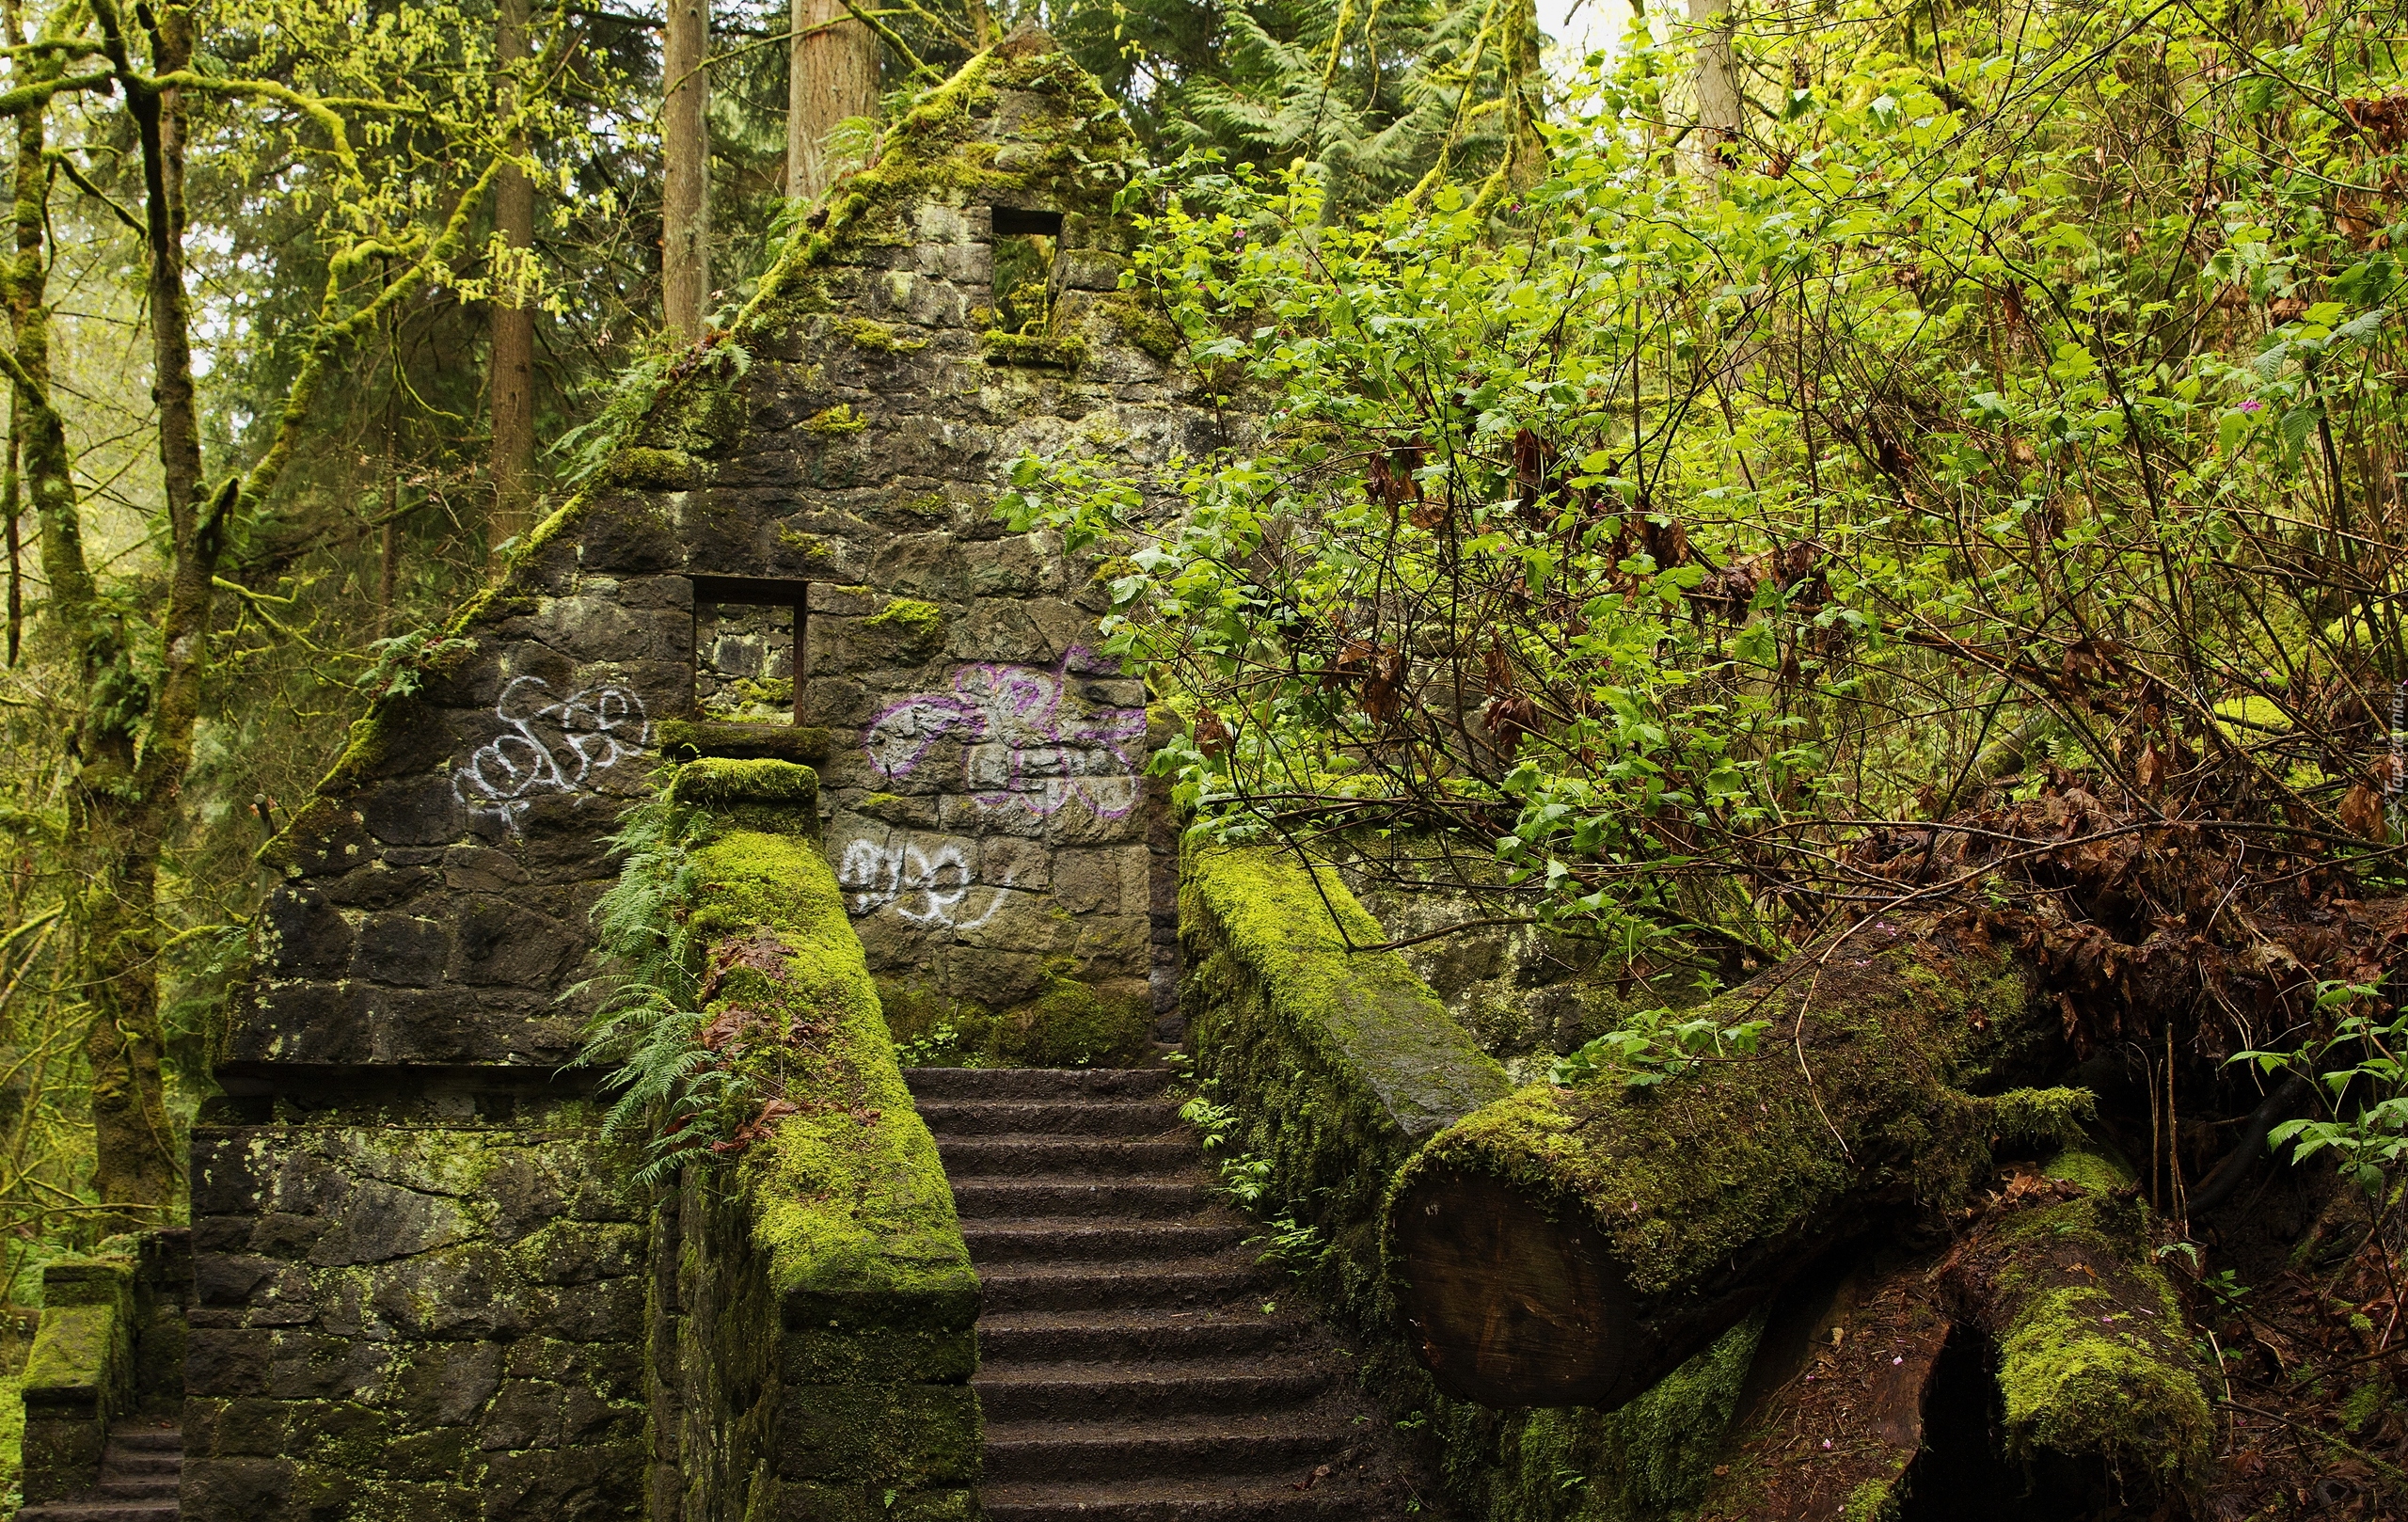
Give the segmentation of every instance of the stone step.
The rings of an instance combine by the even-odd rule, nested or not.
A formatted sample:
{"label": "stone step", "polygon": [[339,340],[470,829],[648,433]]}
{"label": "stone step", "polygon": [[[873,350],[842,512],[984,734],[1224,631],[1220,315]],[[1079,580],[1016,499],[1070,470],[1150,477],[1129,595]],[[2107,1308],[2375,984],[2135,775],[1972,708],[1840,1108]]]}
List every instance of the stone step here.
{"label": "stone step", "polygon": [[1098,1102],[1080,1101],[995,1100],[928,1100],[916,1102],[916,1109],[931,1131],[941,1138],[1005,1134],[1146,1137],[1181,1131],[1176,1102],[1149,1099],[1133,1102]]}
{"label": "stone step", "polygon": [[148,1421],[117,1426],[111,1430],[94,1487],[80,1496],[24,1507],[15,1514],[19,1522],[173,1522],[178,1516],[182,1439],[179,1427]]}
{"label": "stone step", "polygon": [[981,1267],[1003,1262],[1134,1262],[1215,1255],[1234,1249],[1259,1230],[1242,1220],[1205,1222],[1151,1221],[1118,1222],[1069,1217],[1006,1220],[977,1219],[962,1223],[962,1232],[974,1262]]}
{"label": "stone step", "polygon": [[990,1135],[973,1138],[938,1138],[940,1156],[949,1175],[1040,1177],[1052,1181],[1157,1177],[1192,1170],[1198,1157],[1195,1143],[1186,1139],[1139,1140],[1066,1138],[1048,1135]]}
{"label": "stone step", "polygon": [[1182,1175],[1108,1181],[1051,1181],[1023,1178],[954,1177],[951,1181],[957,1212],[964,1221],[1017,1217],[1109,1217],[1126,1219],[1161,1219],[1193,1214],[1215,1204],[1209,1188],[1213,1176],[1202,1170],[1190,1170]]}
{"label": "stone step", "polygon": [[1166,1479],[1210,1475],[1232,1485],[1308,1469],[1345,1448],[1351,1435],[1342,1425],[1299,1419],[1294,1412],[1178,1417],[1148,1421],[988,1421],[986,1428],[985,1472],[989,1483],[1041,1481]]}
{"label": "stone step", "polygon": [[980,1318],[978,1333],[982,1363],[989,1369],[1081,1361],[1102,1363],[1150,1358],[1184,1358],[1267,1354],[1296,1340],[1308,1324],[1291,1316],[1262,1315],[1255,1306],[1228,1309],[1103,1311],[1090,1308],[992,1314]]}
{"label": "stone step", "polygon": [[1307,1404],[1329,1388],[1329,1372],[1313,1363],[1226,1359],[1204,1361],[1062,1365],[984,1369],[972,1382],[987,1422],[1102,1422],[1243,1411],[1251,1417]]}
{"label": "stone step", "polygon": [[1215,1479],[990,1484],[981,1490],[982,1508],[989,1522],[1335,1522],[1390,1517],[1402,1510],[1323,1482],[1304,1489],[1308,1469],[1292,1481],[1237,1485]]}
{"label": "stone step", "polygon": [[916,1100],[985,1099],[1059,1100],[1083,1099],[1104,1100],[1149,1098],[1164,1093],[1175,1075],[1167,1069],[1095,1069],[1072,1070],[916,1068],[904,1070],[904,1076]]}
{"label": "stone step", "polygon": [[1274,1276],[1250,1254],[1130,1265],[1002,1263],[980,1268],[986,1311],[996,1314],[1028,1311],[1114,1310],[1151,1308],[1215,1308],[1261,1291],[1275,1282]]}

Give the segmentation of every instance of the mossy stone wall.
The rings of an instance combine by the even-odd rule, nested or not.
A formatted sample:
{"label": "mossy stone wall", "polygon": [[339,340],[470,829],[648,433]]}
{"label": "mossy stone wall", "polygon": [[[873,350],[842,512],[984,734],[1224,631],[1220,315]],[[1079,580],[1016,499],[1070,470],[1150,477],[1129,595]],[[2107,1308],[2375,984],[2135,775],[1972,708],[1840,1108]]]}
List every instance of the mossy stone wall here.
{"label": "mossy stone wall", "polygon": [[[419,1515],[635,1516],[647,1502],[644,1376],[649,1204],[613,1191],[630,1166],[599,1145],[583,1074],[561,1075],[607,982],[589,912],[617,873],[608,841],[666,759],[819,764],[808,793],[746,802],[747,823],[823,838],[870,974],[925,1004],[1036,1023],[1062,1007],[1150,1011],[1153,927],[1141,790],[1144,686],[1096,648],[1104,594],[1052,537],[1009,533],[992,509],[1013,458],[1075,431],[1142,459],[1209,442],[1171,368],[1101,307],[1119,267],[1109,209],[1134,142],[1102,93],[1043,39],[1022,38],[974,61],[886,134],[880,157],[794,233],[734,331],[659,375],[657,392],[609,465],[524,539],[500,579],[424,642],[261,858],[275,876],[251,976],[215,1038],[225,1098],[196,1131],[196,1389],[185,1514],[213,1521]],[[1044,352],[988,341],[996,208],[1062,214]],[[775,717],[774,686],[729,708],[725,660],[697,687],[697,605],[715,651],[729,618],[766,652],[777,623],[740,610],[786,607],[800,722],[726,722]],[[390,1243],[349,1213],[372,1197]]]}
{"label": "mossy stone wall", "polygon": [[[1100,306],[1119,277],[1110,202],[1134,151],[1133,137],[1091,80],[1040,38],[974,59],[888,134],[878,166],[853,178],[779,255],[755,301],[724,341],[676,368],[610,468],[531,533],[500,584],[474,600],[355,732],[351,747],[263,856],[277,874],[257,979],[225,1035],[224,1056],[240,1075],[307,1066],[558,1064],[573,1054],[585,999],[558,997],[598,972],[586,913],[613,873],[605,844],[619,812],[644,790],[664,749],[816,761],[827,843],[877,975],[915,999],[990,1014],[1030,1009],[1066,977],[1126,1004],[1149,1005],[1154,955],[1144,815],[1145,688],[1099,647],[1105,591],[1054,535],[1010,533],[992,509],[1013,459],[1074,434],[1143,461],[1209,445],[1210,420],[1165,360],[1135,345]],[[990,341],[996,208],[1061,214],[1050,320],[1083,357],[1069,369]],[[776,745],[797,723],[725,724],[727,626],[768,638],[748,608],[774,605],[787,624],[802,745]]]}
{"label": "mossy stone wall", "polygon": [[632,1162],[598,1149],[587,1102],[498,1086],[471,1092],[438,1086],[413,1099],[303,1108],[286,1100],[246,1123],[227,1105],[196,1130],[193,1182],[196,1288],[186,1364],[184,1516],[253,1522],[526,1517],[596,1519],[640,1515],[646,1417],[642,1376],[645,1299],[643,1212],[624,1184]]}
{"label": "mossy stone wall", "polygon": [[[793,835],[740,828],[722,831],[698,852],[694,921],[717,965],[742,965],[723,978],[709,1012],[738,1023],[727,1051],[765,1129],[732,1165],[687,1167],[654,1219],[655,1317],[669,1327],[652,1340],[656,1430],[653,1522],[716,1522],[912,1517],[927,1522],[973,1516],[983,1429],[973,1390],[979,1292],[933,1138],[914,1110],[835,876],[813,845]],[[772,797],[787,790],[756,772],[744,780]]]}

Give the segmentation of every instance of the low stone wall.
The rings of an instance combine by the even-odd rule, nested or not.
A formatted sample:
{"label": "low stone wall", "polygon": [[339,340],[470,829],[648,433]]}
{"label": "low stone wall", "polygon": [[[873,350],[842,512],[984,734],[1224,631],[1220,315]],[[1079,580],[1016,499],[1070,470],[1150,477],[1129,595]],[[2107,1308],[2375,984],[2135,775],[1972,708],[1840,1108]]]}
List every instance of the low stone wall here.
{"label": "low stone wall", "polygon": [[190,1233],[181,1228],[112,1237],[94,1256],[54,1260],[43,1272],[43,1306],[22,1381],[24,1411],[23,1492],[27,1503],[64,1498],[87,1490],[96,1478],[111,1422],[143,1409],[173,1409],[182,1397],[186,1304],[192,1277]]}
{"label": "low stone wall", "polygon": [[1399,1168],[1442,1128],[1509,1095],[1506,1074],[1397,953],[1348,949],[1384,944],[1388,936],[1329,868],[1313,871],[1276,850],[1189,848],[1182,855],[1180,933],[1187,971],[1182,1001],[1198,1074],[1241,1118],[1233,1149],[1271,1162],[1270,1188],[1257,1212],[1315,1226],[1325,1247],[1296,1266],[1309,1288],[1363,1342],[1357,1360],[1367,1387],[1398,1418],[1431,1432],[1450,1493],[1466,1515],[1500,1522],[1652,1522],[1697,1502],[1736,1404],[1762,1324],[1753,1317],[1629,1405],[1609,1413],[1587,1409],[1497,1411],[1441,1396],[1400,1337],[1396,1301],[1380,1259],[1380,1212]]}
{"label": "low stone wall", "polygon": [[372,1101],[358,1089],[327,1089],[316,1102],[219,1101],[195,1130],[193,1196],[197,1292],[187,1366],[183,1516],[212,1522],[268,1522],[318,1517],[475,1517],[619,1518],[639,1515],[644,1455],[641,1336],[644,1319],[642,1209],[626,1182],[633,1163],[600,1144],[591,1101],[540,1087],[411,1090],[387,1078]]}
{"label": "low stone wall", "polygon": [[695,853],[694,930],[716,978],[707,1006],[724,1070],[743,1085],[741,1152],[732,1165],[688,1165],[656,1213],[653,1240],[654,1522],[841,1522],[974,1517],[982,1431],[973,1390],[979,1292],[933,1139],[913,1108],[836,880],[824,858],[798,831],[767,831],[782,802],[808,816],[808,771],[777,761],[698,764],[677,777],[672,794],[736,821]]}
{"label": "low stone wall", "polygon": [[1322,1291],[1365,1324],[1386,1324],[1392,1311],[1379,1276],[1378,1218],[1388,1179],[1419,1145],[1453,1120],[1508,1093],[1506,1076],[1396,955],[1349,950],[1382,944],[1387,938],[1330,870],[1309,873],[1291,858],[1269,849],[1188,848],[1183,864],[1180,929],[1186,970],[1182,998],[1197,1077],[1238,1110],[1244,1128],[1237,1149],[1271,1160],[1273,1197],[1336,1245]]}

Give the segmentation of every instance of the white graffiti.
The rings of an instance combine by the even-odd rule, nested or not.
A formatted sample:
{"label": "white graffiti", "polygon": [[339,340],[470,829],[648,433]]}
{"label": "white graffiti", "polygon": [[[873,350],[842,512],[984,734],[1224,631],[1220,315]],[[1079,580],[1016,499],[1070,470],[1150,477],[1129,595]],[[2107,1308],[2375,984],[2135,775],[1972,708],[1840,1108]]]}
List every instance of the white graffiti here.
{"label": "white graffiti", "polygon": [[575,793],[588,786],[588,778],[642,752],[650,738],[649,719],[639,697],[615,685],[585,690],[553,702],[547,684],[534,676],[519,676],[503,686],[495,712],[507,731],[477,751],[452,775],[454,797],[474,815],[500,818],[515,834],[535,797],[547,793]]}
{"label": "white graffiti", "polygon": [[1006,872],[1005,885],[987,887],[984,911],[970,915],[967,911],[975,889],[969,853],[975,846],[968,840],[943,839],[929,846],[899,837],[882,844],[867,838],[854,839],[845,849],[839,866],[839,883],[853,895],[853,912],[858,916],[892,907],[898,917],[918,927],[972,930],[983,926],[1001,908],[1011,873]]}
{"label": "white graffiti", "polygon": [[863,744],[873,768],[892,782],[911,775],[940,740],[958,732],[963,740],[963,788],[982,810],[1018,809],[1049,817],[1073,800],[1083,801],[1101,818],[1121,818],[1136,805],[1142,793],[1133,744],[1146,733],[1143,708],[1082,710],[1065,703],[1068,674],[1074,661],[1092,658],[1084,648],[1074,647],[1054,670],[1003,664],[964,665],[953,673],[948,692],[926,692],[903,699],[881,711],[867,728]]}

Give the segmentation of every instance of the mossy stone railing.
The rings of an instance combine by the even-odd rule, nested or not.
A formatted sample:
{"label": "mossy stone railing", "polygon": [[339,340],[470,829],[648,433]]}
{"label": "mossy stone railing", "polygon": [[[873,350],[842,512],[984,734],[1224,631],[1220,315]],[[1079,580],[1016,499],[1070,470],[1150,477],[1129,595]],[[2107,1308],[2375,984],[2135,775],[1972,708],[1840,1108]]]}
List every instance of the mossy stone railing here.
{"label": "mossy stone railing", "polygon": [[973,1516],[983,1430],[971,1378],[980,1294],[933,1138],[912,1106],[840,888],[816,845],[815,775],[790,762],[700,761],[679,769],[671,798],[705,810],[717,827],[697,852],[691,924],[715,973],[705,1012],[735,1032],[723,1047],[761,1108],[750,1141],[733,1165],[688,1168],[661,1206],[655,1234],[655,1379],[677,1390],[675,1435],[659,1434],[654,1512],[694,1522],[775,1517],[938,1519]]}
{"label": "mossy stone railing", "polygon": [[178,1229],[135,1233],[109,1239],[95,1255],[55,1260],[44,1267],[42,1309],[23,1378],[23,1495],[28,1505],[79,1495],[95,1483],[111,1423],[147,1407],[166,1407],[182,1400],[185,1299],[191,1277],[189,1232]]}
{"label": "mossy stone railing", "polygon": [[1180,924],[1186,970],[1181,996],[1198,1078],[1239,1114],[1243,1130],[1235,1147],[1271,1164],[1267,1197],[1324,1234],[1335,1250],[1322,1257],[1317,1290],[1363,1325],[1386,1327],[1392,1314],[1379,1267],[1378,1222],[1388,1180],[1412,1152],[1449,1123],[1509,1093],[1507,1075],[1394,952],[1362,951],[1388,938],[1328,867],[1313,868],[1271,848],[1189,847],[1182,853]]}

